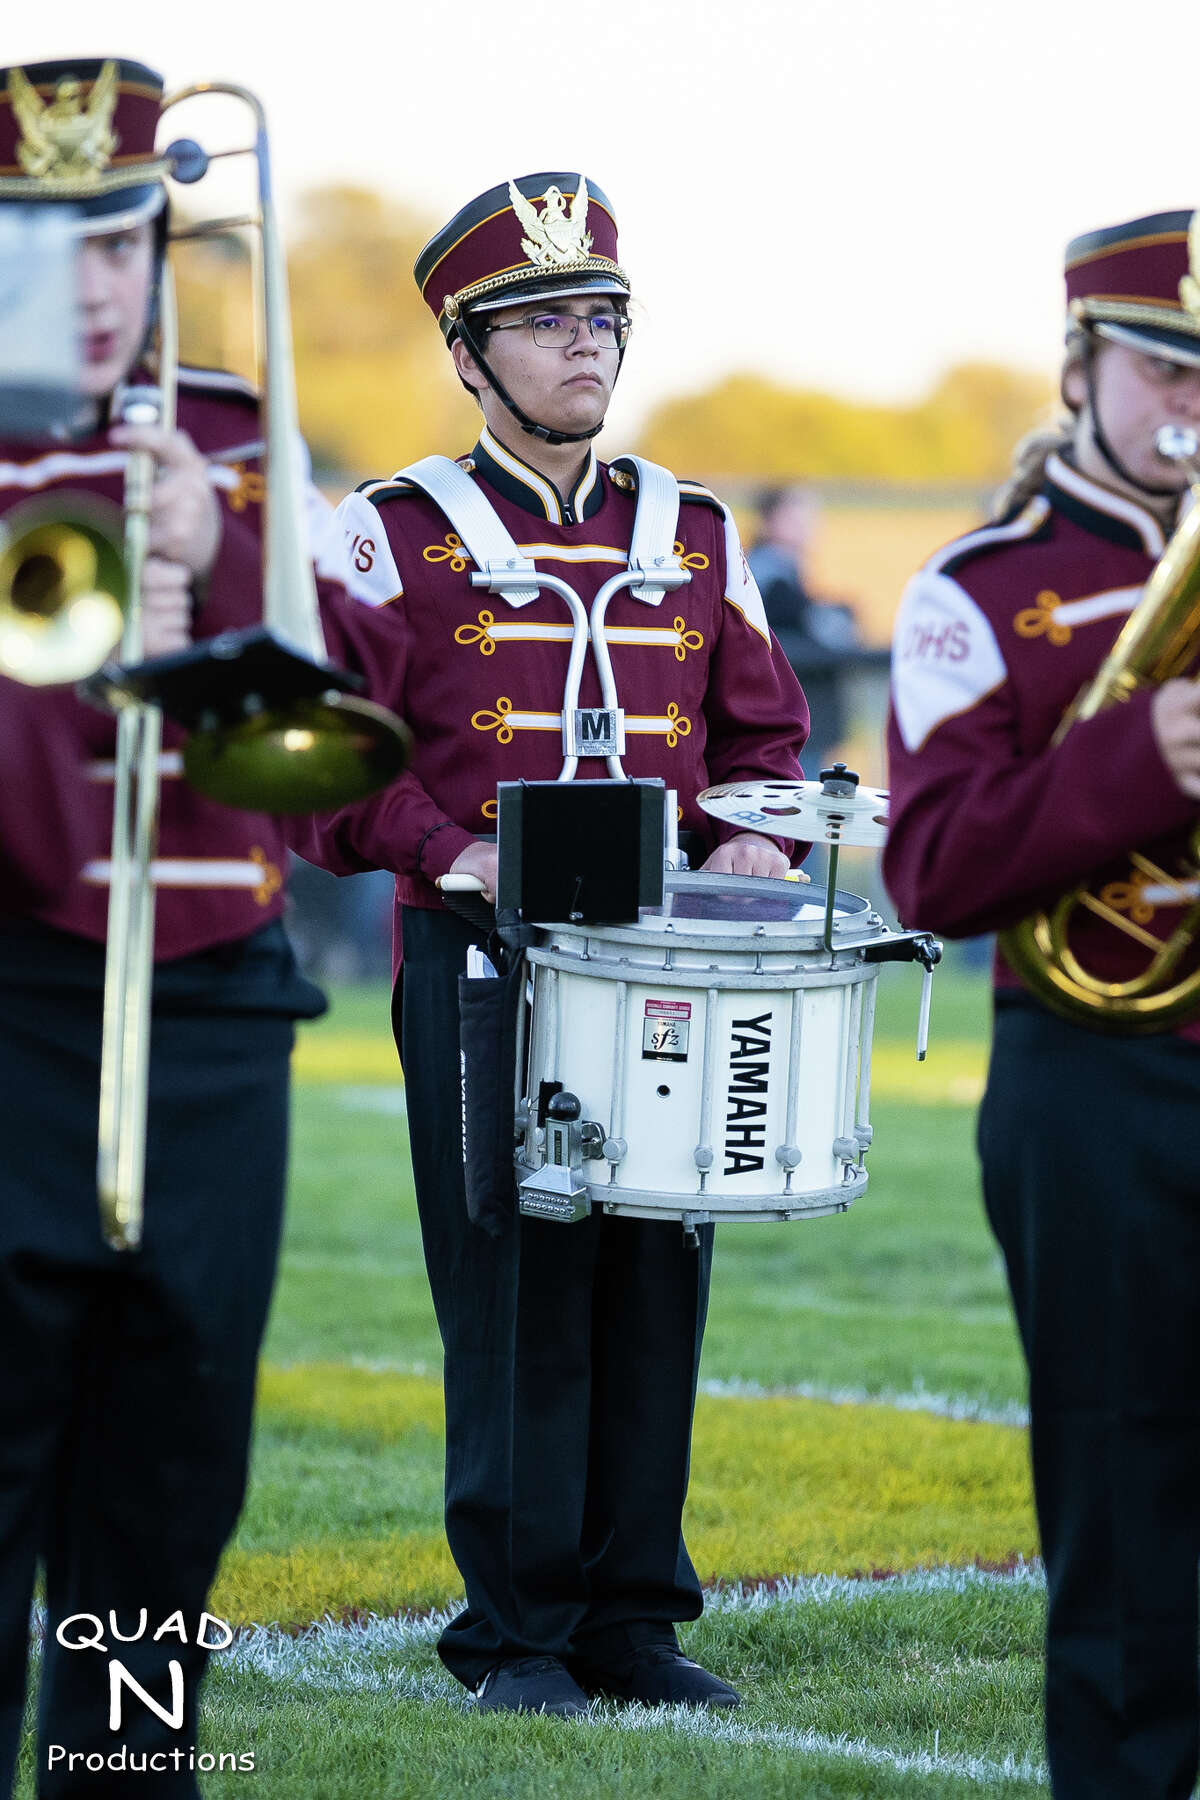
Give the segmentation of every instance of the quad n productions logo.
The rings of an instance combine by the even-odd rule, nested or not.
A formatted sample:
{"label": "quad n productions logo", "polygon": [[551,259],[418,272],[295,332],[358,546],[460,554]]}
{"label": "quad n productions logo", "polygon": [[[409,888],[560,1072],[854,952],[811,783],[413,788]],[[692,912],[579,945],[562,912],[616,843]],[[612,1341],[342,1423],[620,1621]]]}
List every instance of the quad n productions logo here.
{"label": "quad n productions logo", "polygon": [[[116,1613],[109,1611],[107,1629],[98,1614],[86,1613],[72,1614],[60,1623],[54,1636],[61,1647],[70,1651],[97,1651],[108,1658],[109,1730],[115,1733],[122,1729],[124,1698],[126,1690],[171,1729],[182,1730],[184,1721],[185,1688],[182,1664],[177,1657],[170,1658],[167,1665],[171,1684],[170,1705],[161,1704],[132,1674],[107,1641],[122,1645],[145,1640],[149,1629],[147,1608],[139,1611],[136,1628],[131,1632],[121,1630]],[[224,1650],[233,1642],[233,1632],[228,1624],[205,1611],[201,1613],[194,1636],[190,1638],[182,1610],[169,1615],[151,1634],[152,1643],[175,1638],[182,1646],[191,1642],[208,1651]],[[222,1635],[210,1637],[211,1629]]]}
{"label": "quad n productions logo", "polygon": [[[140,1642],[191,1644],[205,1651],[222,1651],[232,1644],[234,1634],[229,1624],[204,1610],[191,1635],[182,1610],[174,1611],[151,1631],[147,1609],[142,1608],[131,1630],[114,1610],[107,1614],[107,1625],[98,1614],[84,1612],[71,1615],[58,1624],[54,1638],[65,1651],[93,1651],[105,1658],[108,1693],[108,1728],[115,1735],[124,1731],[127,1705],[149,1710],[169,1730],[180,1732],[185,1727],[186,1687],[182,1660],[177,1656],[169,1657],[166,1664],[170,1682],[169,1699],[148,1692],[122,1659],[122,1646]],[[47,1770],[63,1767],[68,1771],[145,1773],[224,1770],[253,1773],[256,1759],[252,1752],[198,1752],[195,1745],[131,1751],[125,1742],[107,1753],[96,1750],[80,1751],[58,1743],[47,1746]]]}

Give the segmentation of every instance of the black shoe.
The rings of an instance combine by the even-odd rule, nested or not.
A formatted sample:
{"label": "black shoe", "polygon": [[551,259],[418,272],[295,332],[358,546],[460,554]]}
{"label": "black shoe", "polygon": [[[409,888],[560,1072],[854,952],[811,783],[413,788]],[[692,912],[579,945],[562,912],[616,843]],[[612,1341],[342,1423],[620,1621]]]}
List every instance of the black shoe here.
{"label": "black shoe", "polygon": [[647,1705],[682,1705],[707,1708],[732,1708],[741,1705],[741,1696],[737,1691],[671,1646],[658,1644],[643,1647],[632,1652],[618,1667],[607,1667],[581,1662],[574,1665],[581,1686],[588,1693],[621,1700],[640,1702]]}
{"label": "black shoe", "polygon": [[478,1686],[475,1693],[477,1708],[482,1711],[503,1711],[548,1714],[563,1717],[575,1717],[588,1711],[588,1698],[557,1658],[546,1655],[504,1660],[496,1665]]}

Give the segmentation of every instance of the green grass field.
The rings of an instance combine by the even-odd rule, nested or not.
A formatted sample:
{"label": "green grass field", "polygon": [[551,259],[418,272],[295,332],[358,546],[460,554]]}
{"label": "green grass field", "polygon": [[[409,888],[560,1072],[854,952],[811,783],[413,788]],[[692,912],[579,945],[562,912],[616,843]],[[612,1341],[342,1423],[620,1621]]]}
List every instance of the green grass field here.
{"label": "green grass field", "polygon": [[436,1613],[461,1595],[440,1531],[440,1357],[406,1166],[404,1106],[381,993],[349,989],[299,1046],[291,1208],[282,1273],[266,1346],[251,1498],[221,1574],[212,1610],[243,1627],[232,1649],[212,1659],[200,1750],[255,1755],[255,1773],[210,1773],[205,1794],[369,1800],[405,1795],[654,1796],[953,1796],[981,1787],[1012,1796],[1042,1793],[1039,1705],[1042,1600],[1021,1419],[1023,1376],[999,1263],[981,1215],[971,1141],[988,1024],[986,984],[954,971],[938,976],[931,1057],[919,1068],[911,1056],[918,981],[909,971],[887,971],[881,984],[870,1190],[844,1217],[719,1230],[687,1524],[689,1543],[712,1600],[685,1645],[745,1690],[747,1706],[727,1720],[603,1708],[579,1723],[477,1716],[435,1658]]}

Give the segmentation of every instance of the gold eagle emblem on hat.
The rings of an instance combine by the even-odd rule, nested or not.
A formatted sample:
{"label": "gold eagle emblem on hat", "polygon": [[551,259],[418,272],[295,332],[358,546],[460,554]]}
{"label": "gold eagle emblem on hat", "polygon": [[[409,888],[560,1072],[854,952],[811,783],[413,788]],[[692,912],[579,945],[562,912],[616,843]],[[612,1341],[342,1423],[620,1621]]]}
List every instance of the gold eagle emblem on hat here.
{"label": "gold eagle emblem on hat", "polygon": [[9,88],[14,114],[22,132],[16,155],[27,176],[47,183],[66,182],[76,185],[99,177],[106,170],[119,141],[110,127],[118,96],[118,69],[114,61],[104,63],[85,103],[83,82],[69,77],[58,82],[53,99],[45,103],[21,69],[14,68],[9,71]]}
{"label": "gold eagle emblem on hat", "polygon": [[1200,323],[1200,209],[1193,212],[1189,225],[1188,245],[1190,272],[1181,279],[1179,286],[1179,294],[1182,306]]}
{"label": "gold eagle emblem on hat", "polygon": [[525,198],[510,178],[509,189],[513,209],[526,234],[520,244],[531,263],[540,268],[567,270],[581,265],[587,260],[592,244],[592,236],[586,232],[588,197],[586,180],[580,175],[577,191],[568,210],[565,197],[556,185],[548,187],[544,196],[544,209],[540,217],[534,204]]}

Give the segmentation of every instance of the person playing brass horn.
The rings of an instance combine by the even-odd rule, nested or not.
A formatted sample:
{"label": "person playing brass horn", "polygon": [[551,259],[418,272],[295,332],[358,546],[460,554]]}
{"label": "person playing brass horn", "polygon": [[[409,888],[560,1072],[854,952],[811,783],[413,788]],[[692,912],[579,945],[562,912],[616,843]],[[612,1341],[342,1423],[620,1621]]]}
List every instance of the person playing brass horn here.
{"label": "person playing brass horn", "polygon": [[[405,702],[418,729],[413,768],[390,795],[327,820],[315,852],[341,873],[376,865],[397,872],[397,934],[404,956],[393,1010],[407,1084],[413,1163],[428,1268],[445,1349],[447,1428],[446,1533],[466,1586],[467,1608],[441,1635],[440,1656],[485,1710],[579,1714],[592,1694],[705,1706],[736,1705],[735,1690],[679,1653],[675,1624],[699,1615],[702,1595],[681,1535],[697,1364],[709,1289],[712,1225],[688,1248],[676,1224],[600,1216],[569,1226],[513,1215],[492,1238],[468,1219],[460,1160],[458,979],[475,932],[444,906],[436,882],[453,871],[495,891],[497,782],[657,775],[676,791],[695,864],[743,875],[783,876],[789,857],[769,836],[717,826],[695,803],[708,782],[744,775],[796,777],[808,709],[770,630],[730,514],[709,491],[643,464],[598,461],[591,444],[603,424],[631,328],[611,202],[583,176],[547,172],[504,182],[465,205],[422,251],[414,273],[464,384],[483,412],[477,443],[459,465],[438,463],[430,478],[453,487],[441,500],[420,486],[428,464],[364,486],[340,508],[362,597],[398,610],[410,625]],[[605,670],[600,593],[616,570],[629,569],[640,491],[648,484],[676,524],[655,561],[670,572],[667,599],[616,592],[606,613],[612,665]],[[473,554],[494,570],[495,592],[472,586]],[[494,565],[483,544],[504,536],[514,547]]]}
{"label": "person playing brass horn", "polygon": [[[897,619],[890,732],[891,828],[884,873],[903,919],[954,937],[999,930],[993,1051],[978,1132],[987,1212],[1003,1253],[1029,1372],[1034,1483],[1048,1588],[1046,1728],[1052,1786],[1058,1800],[1184,1800],[1198,1767],[1197,1564],[1200,1551],[1200,1341],[1195,1292],[1200,1273],[1200,1168],[1194,1127],[1200,1102],[1200,1022],[1185,987],[1156,994],[1142,973],[1196,903],[1192,837],[1200,817],[1200,689],[1187,679],[1153,682],[1132,634],[1146,635],[1157,596],[1186,604],[1196,574],[1180,509],[1200,428],[1200,316],[1189,309],[1188,211],[1139,218],[1076,238],[1066,250],[1068,318],[1061,427],[1024,442],[993,522],[942,549],[909,584]],[[1161,666],[1184,670],[1197,658],[1193,625]],[[1186,949],[1171,976],[1183,982],[1196,954]]]}
{"label": "person playing brass horn", "polygon": [[[323,1012],[323,995],[300,975],[281,923],[286,849],[279,820],[206,801],[180,780],[180,734],[168,726],[162,748],[145,1232],[142,1248],[119,1253],[102,1239],[97,1203],[97,1116],[114,773],[115,722],[51,673],[44,687],[0,676],[0,739],[25,753],[3,769],[0,929],[0,1359],[9,1373],[0,1393],[0,1793],[9,1793],[22,1715],[31,1600],[38,1561],[44,1569],[46,1616],[36,1791],[46,1797],[77,1791],[79,1763],[47,1758],[50,1744],[76,1756],[127,1752],[121,1773],[87,1773],[92,1794],[196,1795],[195,1776],[163,1753],[195,1742],[196,1694],[206,1655],[191,1636],[243,1496],[257,1354],[276,1266],[286,1153],[288,1064],[296,1020]],[[221,372],[179,371],[178,429],[116,423],[122,392],[150,390],[147,350],[167,237],[165,164],[155,151],[163,82],[147,67],[116,59],[80,59],[5,70],[0,77],[0,211],[52,210],[74,234],[80,374],[76,406],[53,432],[0,443],[0,517],[36,499],[105,505],[119,518],[128,453],[144,449],[156,464],[143,592],[144,649],[154,656],[259,620],[262,605],[257,404],[252,390]],[[146,1634],[119,1647],[124,1668],[166,1710],[173,1709],[171,1661],[182,1665],[182,1720],[176,1729],[128,1695],[123,1733],[110,1732],[107,1661],[64,1648],[56,1629],[71,1613],[95,1614],[130,1634],[142,1612],[156,1623],[182,1611],[190,1640]],[[324,622],[340,649],[387,682],[400,654],[389,623],[323,582]]]}

